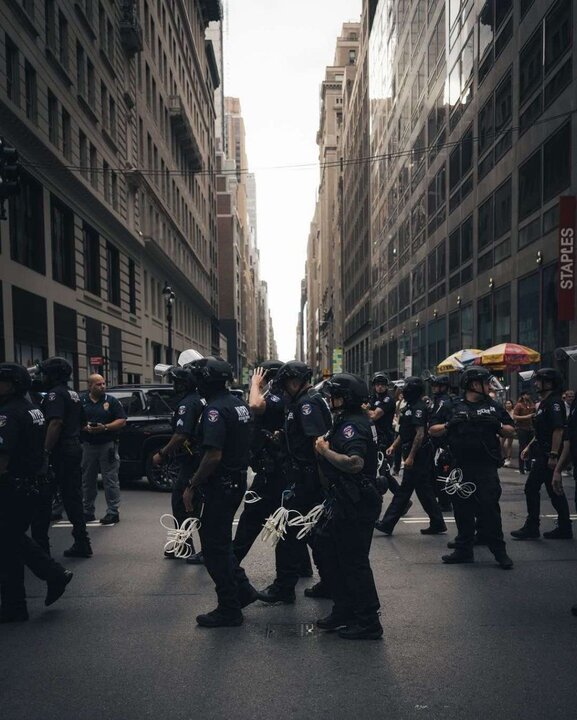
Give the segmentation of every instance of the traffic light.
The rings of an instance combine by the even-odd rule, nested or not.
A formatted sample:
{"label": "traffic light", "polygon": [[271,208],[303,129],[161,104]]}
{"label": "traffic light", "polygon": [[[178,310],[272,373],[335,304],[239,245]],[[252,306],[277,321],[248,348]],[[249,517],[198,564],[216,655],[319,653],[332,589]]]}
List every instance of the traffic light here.
{"label": "traffic light", "polygon": [[19,178],[20,168],[19,155],[17,150],[7,142],[4,138],[0,137],[0,220],[6,219],[6,214],[4,206],[4,201],[11,196],[19,193],[20,189]]}

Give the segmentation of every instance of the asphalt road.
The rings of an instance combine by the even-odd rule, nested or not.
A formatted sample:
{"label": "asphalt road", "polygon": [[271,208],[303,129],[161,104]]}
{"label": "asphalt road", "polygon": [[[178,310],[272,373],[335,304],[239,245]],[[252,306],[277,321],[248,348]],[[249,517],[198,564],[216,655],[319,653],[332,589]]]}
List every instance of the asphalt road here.
{"label": "asphalt road", "polygon": [[[454,522],[445,536],[422,537],[417,530],[427,524],[417,502],[391,538],[375,533],[371,559],[382,603],[383,641],[349,642],[314,630],[315,619],[328,613],[331,602],[309,600],[299,595],[296,605],[269,607],[257,602],[245,610],[245,623],[241,628],[208,630],[196,627],[195,615],[215,607],[215,595],[205,569],[161,558],[165,536],[158,519],[169,508],[169,496],[151,492],[143,482],[123,489],[120,525],[90,529],[95,553],[93,559],[66,562],[76,575],[63,598],[50,608],[43,607],[44,586],[32,577],[28,579],[30,622],[0,627],[0,719],[5,720],[68,720],[165,718],[169,720],[303,718],[412,720],[416,718],[447,720],[573,720],[577,715],[575,664],[577,653],[577,620],[568,611],[577,600],[577,541],[510,542],[508,549],[516,564],[508,573],[495,566],[487,549],[478,548],[476,565],[444,566],[439,562],[447,540],[453,536]],[[512,470],[503,471],[503,521],[507,534],[525,518],[521,477]],[[245,565],[254,586],[263,587],[273,578],[273,553],[258,540]],[[71,543],[70,530],[64,525],[51,532],[56,557]],[[553,513],[547,498],[542,499],[543,514]],[[544,528],[553,526],[552,518],[543,518]],[[567,483],[573,505],[573,483]],[[300,590],[312,582],[302,580]]]}

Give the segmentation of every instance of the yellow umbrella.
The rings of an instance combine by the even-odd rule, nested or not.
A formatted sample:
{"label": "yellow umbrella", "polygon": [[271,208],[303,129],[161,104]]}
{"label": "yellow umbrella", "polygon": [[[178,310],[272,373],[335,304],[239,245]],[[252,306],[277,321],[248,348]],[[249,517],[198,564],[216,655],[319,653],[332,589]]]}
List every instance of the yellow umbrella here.
{"label": "yellow umbrella", "polygon": [[478,364],[501,368],[508,367],[508,368],[539,363],[541,358],[540,353],[528,347],[512,343],[503,343],[492,347],[482,352],[480,356],[475,360],[475,364]]}
{"label": "yellow umbrella", "polygon": [[463,349],[454,353],[448,357],[437,366],[438,373],[449,373],[459,371],[472,362],[482,354],[482,351],[478,349]]}

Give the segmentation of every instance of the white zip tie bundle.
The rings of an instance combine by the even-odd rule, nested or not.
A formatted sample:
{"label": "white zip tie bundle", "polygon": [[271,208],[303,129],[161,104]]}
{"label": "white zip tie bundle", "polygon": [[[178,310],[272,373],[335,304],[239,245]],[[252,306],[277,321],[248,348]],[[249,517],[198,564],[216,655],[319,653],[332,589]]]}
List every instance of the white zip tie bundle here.
{"label": "white zip tie bundle", "polygon": [[[185,519],[179,527],[178,522],[174,516],[170,514],[165,514],[161,516],[160,523],[167,531],[167,541],[164,546],[164,551],[168,553],[173,553],[176,558],[189,558],[192,554],[192,546],[187,542],[191,539],[194,532],[198,532],[201,526],[201,518],[204,505],[202,506],[199,517],[190,517]],[[168,522],[172,524],[165,524]]]}
{"label": "white zip tie bundle", "polygon": [[288,519],[288,526],[302,526],[297,535],[297,539],[301,540],[305,538],[308,533],[312,530],[319,521],[325,512],[325,503],[324,503],[318,505],[313,508],[304,516],[298,512],[296,517]]}
{"label": "white zip tie bundle", "polygon": [[259,494],[254,491],[250,490],[246,490],[244,497],[244,500],[245,504],[253,504],[262,500],[262,497],[258,495]]}
{"label": "white zip tie bundle", "polygon": [[265,521],[261,532],[260,537],[263,542],[268,542],[272,547],[276,546],[278,542],[286,537],[286,531],[290,515],[293,514],[301,515],[295,511],[287,509],[282,505],[271,515]]}
{"label": "white zip tie bundle", "polygon": [[463,474],[461,468],[456,468],[446,477],[437,477],[438,481],[442,482],[446,485],[442,489],[450,495],[458,494],[461,498],[466,499],[476,492],[476,485],[472,482],[468,482],[462,483]]}
{"label": "white zip tie bundle", "polygon": [[378,451],[377,457],[378,461],[378,464],[377,469],[379,475],[381,470],[381,469],[385,461],[385,455],[382,451]]}

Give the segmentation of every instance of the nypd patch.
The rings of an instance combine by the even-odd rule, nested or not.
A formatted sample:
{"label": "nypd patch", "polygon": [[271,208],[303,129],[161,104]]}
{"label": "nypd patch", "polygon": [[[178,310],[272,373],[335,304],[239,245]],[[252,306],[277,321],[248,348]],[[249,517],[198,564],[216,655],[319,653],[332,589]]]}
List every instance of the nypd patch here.
{"label": "nypd patch", "polygon": [[52,392],[48,394],[48,401],[54,401],[56,398],[56,393]]}
{"label": "nypd patch", "polygon": [[182,405],[178,407],[178,414],[180,415],[184,415],[186,411],[186,406]]}
{"label": "nypd patch", "polygon": [[352,439],[355,435],[355,430],[353,426],[352,425],[348,425],[343,428],[343,435],[348,439]]}
{"label": "nypd patch", "polygon": [[310,415],[312,412],[312,408],[310,404],[304,404],[302,407],[302,414],[306,416]]}
{"label": "nypd patch", "polygon": [[3,415],[0,415],[0,428],[6,426],[7,422],[7,416]]}
{"label": "nypd patch", "polygon": [[207,416],[209,422],[214,423],[218,421],[220,416],[218,411],[213,409],[208,411]]}

